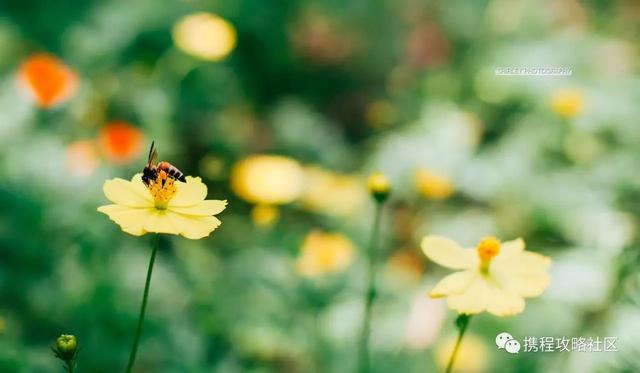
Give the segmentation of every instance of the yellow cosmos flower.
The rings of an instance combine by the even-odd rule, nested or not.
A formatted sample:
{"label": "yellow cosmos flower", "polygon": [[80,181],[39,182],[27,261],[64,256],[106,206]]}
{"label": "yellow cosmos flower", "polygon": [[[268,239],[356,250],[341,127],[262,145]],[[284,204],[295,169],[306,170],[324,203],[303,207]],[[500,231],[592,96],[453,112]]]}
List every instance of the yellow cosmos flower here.
{"label": "yellow cosmos flower", "polygon": [[207,188],[198,177],[186,176],[186,183],[176,182],[168,177],[163,184],[159,179],[147,186],[142,182],[141,174],[137,174],[129,181],[119,178],[108,180],[103,184],[103,190],[106,196],[113,204],[98,207],[98,211],[106,214],[112,220],[118,224],[124,232],[138,236],[148,233],[163,233],[181,235],[190,239],[199,239],[207,236],[222,223],[214,216],[224,210],[227,204],[227,200],[205,200],[207,193]]}
{"label": "yellow cosmos flower", "polygon": [[425,169],[420,169],[415,172],[415,180],[416,186],[420,194],[426,198],[436,200],[441,200],[450,197],[454,192],[454,188],[452,182],[447,176]]}
{"label": "yellow cosmos flower", "polygon": [[354,258],[355,246],[347,237],[339,233],[333,234],[316,230],[309,233],[305,239],[301,249],[301,255],[298,259],[296,269],[299,274],[306,277],[314,277],[335,272],[339,272],[345,269],[350,265]]}
{"label": "yellow cosmos flower", "polygon": [[362,187],[362,182],[360,178],[352,175],[339,173],[317,167],[306,167],[304,170],[305,176],[304,191],[300,198],[300,201],[303,207],[312,211],[323,213],[330,215],[345,216],[353,214],[359,210],[367,200],[367,193]]}
{"label": "yellow cosmos flower", "polygon": [[461,270],[442,279],[429,293],[432,298],[446,297],[448,306],[462,314],[474,314],[486,311],[498,316],[507,316],[517,314],[523,311],[525,306],[524,298],[540,296],[550,283],[550,277],[547,271],[551,263],[549,258],[533,252],[525,251],[525,242],[519,239],[502,243],[494,237],[487,237],[481,240],[475,249],[465,249],[450,239],[433,235],[424,238],[421,245],[424,252],[429,259],[445,267]]}
{"label": "yellow cosmos flower", "polygon": [[259,204],[253,207],[251,211],[251,217],[253,221],[256,225],[264,227],[269,226],[276,222],[279,216],[279,212],[277,207],[270,205]]}
{"label": "yellow cosmos flower", "polygon": [[583,112],[585,101],[582,91],[575,89],[563,89],[555,93],[551,99],[551,105],[552,109],[557,115],[569,119],[573,118],[579,115]]}
{"label": "yellow cosmos flower", "polygon": [[274,155],[252,155],[235,164],[231,172],[231,188],[239,197],[249,202],[257,204],[276,205],[285,204],[296,200],[302,192],[304,177],[302,168],[298,162],[290,158]]}
{"label": "yellow cosmos flower", "polygon": [[234,48],[237,41],[237,37],[235,29],[229,22],[214,14],[202,12],[189,15],[181,19],[174,27],[172,31],[173,40],[178,48],[191,55],[209,61],[219,61],[228,55]]}

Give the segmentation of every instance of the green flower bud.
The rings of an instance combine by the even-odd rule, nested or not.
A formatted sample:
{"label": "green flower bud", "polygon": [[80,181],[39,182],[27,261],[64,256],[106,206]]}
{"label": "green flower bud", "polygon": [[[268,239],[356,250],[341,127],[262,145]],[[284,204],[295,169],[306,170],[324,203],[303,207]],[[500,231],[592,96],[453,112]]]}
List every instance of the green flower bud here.
{"label": "green flower bud", "polygon": [[56,351],[59,356],[62,360],[68,361],[74,359],[77,351],[77,338],[73,335],[62,334],[56,341]]}

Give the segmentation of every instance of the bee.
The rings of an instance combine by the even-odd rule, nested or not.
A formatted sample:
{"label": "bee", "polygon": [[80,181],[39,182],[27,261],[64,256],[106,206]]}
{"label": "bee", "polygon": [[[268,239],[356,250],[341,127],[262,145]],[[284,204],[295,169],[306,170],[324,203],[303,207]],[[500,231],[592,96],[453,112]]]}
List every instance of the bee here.
{"label": "bee", "polygon": [[183,182],[187,182],[184,173],[174,166],[169,163],[164,161],[157,163],[157,152],[154,145],[156,143],[153,141],[150,148],[147,165],[144,167],[143,171],[142,180],[145,186],[149,187],[150,183],[160,179],[163,186],[168,177],[169,178]]}

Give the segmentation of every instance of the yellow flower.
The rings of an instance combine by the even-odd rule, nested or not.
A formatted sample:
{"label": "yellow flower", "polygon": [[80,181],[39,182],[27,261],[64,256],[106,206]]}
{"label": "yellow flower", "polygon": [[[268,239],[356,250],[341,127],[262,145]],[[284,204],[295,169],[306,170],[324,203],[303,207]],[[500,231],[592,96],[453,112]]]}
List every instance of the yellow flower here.
{"label": "yellow flower", "polygon": [[297,259],[296,268],[299,274],[306,277],[313,277],[335,272],[339,272],[347,268],[353,260],[355,248],[352,242],[346,237],[340,233],[333,234],[315,230],[309,233],[305,239],[301,249],[301,256]]}
{"label": "yellow flower", "polygon": [[271,225],[276,222],[279,216],[279,212],[277,207],[270,205],[259,204],[253,207],[251,211],[251,217],[253,221],[256,225],[265,227]]}
{"label": "yellow flower", "polygon": [[173,39],[177,47],[189,54],[202,59],[210,61],[217,61],[222,59],[228,55],[235,47],[237,38],[235,29],[230,23],[214,14],[202,12],[183,17],[174,27],[172,33]]}
{"label": "yellow flower", "polygon": [[493,237],[487,237],[481,240],[475,249],[464,249],[452,240],[444,237],[432,235],[424,238],[421,245],[424,252],[429,259],[445,267],[462,270],[445,277],[428,293],[432,298],[446,297],[448,306],[460,313],[474,314],[486,311],[498,316],[507,316],[517,314],[523,311],[525,306],[524,298],[540,296],[550,283],[550,277],[547,271],[551,263],[550,259],[542,255],[524,250],[525,244],[522,238],[502,243]]}
{"label": "yellow flower", "polygon": [[551,106],[553,111],[560,116],[569,119],[573,118],[581,114],[584,108],[585,101],[582,91],[575,89],[563,89],[554,94],[551,100]]}
{"label": "yellow flower", "polygon": [[445,199],[451,196],[454,192],[454,188],[451,181],[447,176],[425,169],[418,169],[415,174],[415,180],[416,186],[421,195],[427,198],[437,200]]}
{"label": "yellow flower", "polygon": [[214,216],[224,210],[227,204],[226,200],[205,200],[207,193],[207,186],[197,177],[186,176],[186,183],[176,182],[170,178],[166,178],[163,183],[160,176],[146,187],[141,178],[142,174],[137,174],[129,181],[119,178],[108,180],[103,184],[103,190],[106,196],[113,204],[99,207],[98,211],[106,214],[112,220],[118,224],[124,232],[138,236],[148,233],[163,233],[181,235],[190,239],[199,239],[207,236],[222,223]]}
{"label": "yellow flower", "polygon": [[359,210],[367,200],[367,196],[366,192],[362,187],[362,180],[355,176],[351,175],[338,173],[317,167],[306,167],[304,171],[305,175],[305,185],[303,193],[299,199],[303,207],[312,211],[324,213],[329,215],[346,216],[350,215]]}
{"label": "yellow flower", "polygon": [[252,155],[234,165],[231,174],[231,188],[241,198],[251,203],[273,205],[284,204],[294,201],[300,196],[303,186],[303,171],[298,162],[289,158],[273,155]]}

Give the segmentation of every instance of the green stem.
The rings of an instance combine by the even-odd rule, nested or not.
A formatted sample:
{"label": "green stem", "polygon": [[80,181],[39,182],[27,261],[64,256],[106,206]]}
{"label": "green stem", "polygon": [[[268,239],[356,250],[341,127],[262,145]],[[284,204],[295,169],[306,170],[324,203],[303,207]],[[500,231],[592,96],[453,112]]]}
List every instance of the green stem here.
{"label": "green stem", "polygon": [[454,364],[464,335],[470,320],[471,315],[464,314],[460,314],[456,320],[456,324],[459,330],[459,334],[447,366],[445,373],[450,373],[452,370]]}
{"label": "green stem", "polygon": [[371,328],[371,316],[373,303],[376,297],[376,275],[377,247],[383,203],[382,201],[376,201],[376,208],[371,237],[367,254],[368,263],[367,270],[367,289],[364,300],[364,314],[363,323],[359,346],[359,372],[364,373],[369,372],[370,355],[369,348],[369,340]]}
{"label": "green stem", "polygon": [[144,291],[141,307],[135,334],[134,340],[129,359],[126,371],[127,373],[131,372],[134,364],[137,352],[139,341],[144,320],[148,297],[152,273],[156,255],[159,244],[159,239],[160,235],[158,233],[154,239],[152,252],[148,267]]}
{"label": "green stem", "polygon": [[66,362],[66,369],[68,373],[74,373],[75,359]]}
{"label": "green stem", "polygon": [[313,317],[314,341],[314,355],[315,361],[316,373],[321,373],[325,371],[324,366],[324,350],[322,333],[320,323],[320,314],[319,310],[315,310]]}

